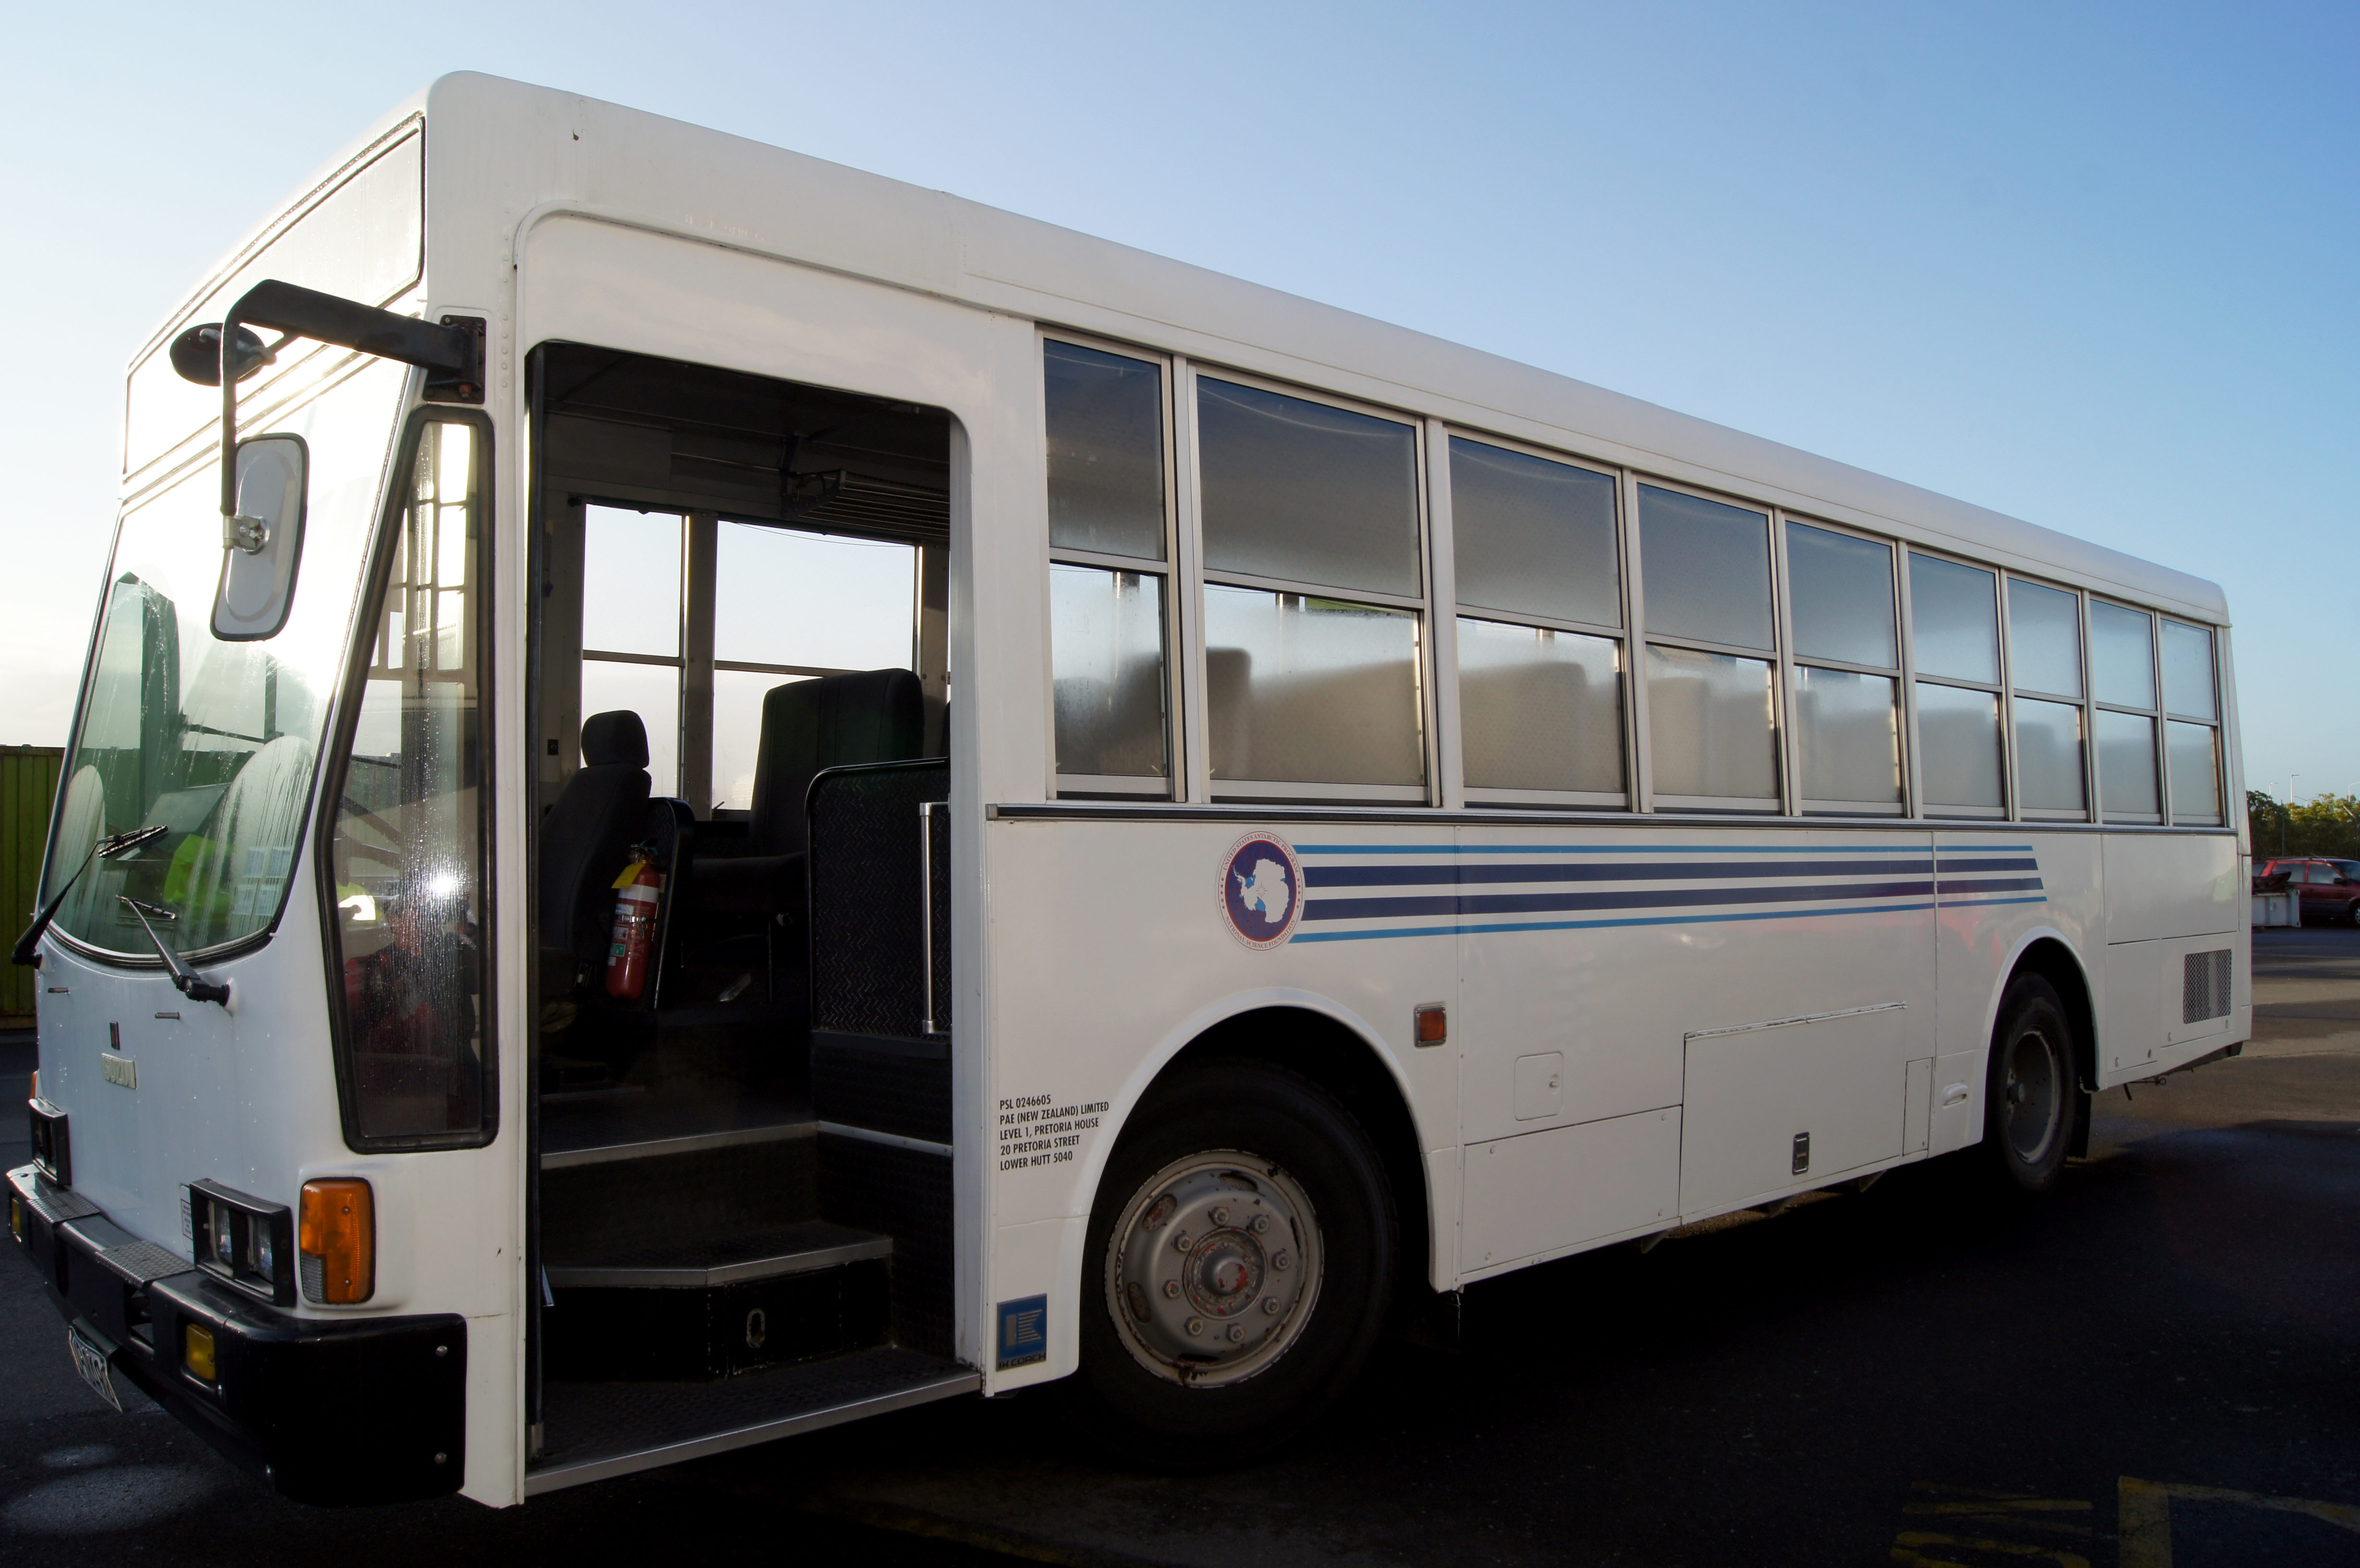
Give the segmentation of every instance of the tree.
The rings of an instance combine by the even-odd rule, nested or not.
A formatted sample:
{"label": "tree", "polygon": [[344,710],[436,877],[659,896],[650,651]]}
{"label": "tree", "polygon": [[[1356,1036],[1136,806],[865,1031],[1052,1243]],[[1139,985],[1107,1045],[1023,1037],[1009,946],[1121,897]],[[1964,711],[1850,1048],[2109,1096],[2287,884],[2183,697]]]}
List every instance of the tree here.
{"label": "tree", "polygon": [[2360,858],[2360,796],[2322,794],[2289,808],[2263,790],[2247,790],[2247,811],[2255,855],[2259,858],[2281,855]]}

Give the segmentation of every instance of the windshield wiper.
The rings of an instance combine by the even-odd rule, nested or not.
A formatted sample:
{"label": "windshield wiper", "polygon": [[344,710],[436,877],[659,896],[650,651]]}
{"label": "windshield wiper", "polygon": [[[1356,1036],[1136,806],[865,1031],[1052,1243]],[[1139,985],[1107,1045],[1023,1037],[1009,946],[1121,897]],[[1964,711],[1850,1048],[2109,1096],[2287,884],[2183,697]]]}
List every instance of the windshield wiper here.
{"label": "windshield wiper", "polygon": [[155,947],[178,991],[193,1002],[213,1002],[225,1007],[231,992],[228,985],[204,981],[158,934],[150,921],[151,916],[169,921],[179,920],[178,912],[160,906],[145,903],[126,895],[118,895],[118,902],[132,911]]}
{"label": "windshield wiper", "polygon": [[169,832],[169,825],[158,822],[99,839],[84,860],[17,940],[11,955],[11,963],[24,967],[38,964],[38,945],[71,889],[94,858],[115,859]]}

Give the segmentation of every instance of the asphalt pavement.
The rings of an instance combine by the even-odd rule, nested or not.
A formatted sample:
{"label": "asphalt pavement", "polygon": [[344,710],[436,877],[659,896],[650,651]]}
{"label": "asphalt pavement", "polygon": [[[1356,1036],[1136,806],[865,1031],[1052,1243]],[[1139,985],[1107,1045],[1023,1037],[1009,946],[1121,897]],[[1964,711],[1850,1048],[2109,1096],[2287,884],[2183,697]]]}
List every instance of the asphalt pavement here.
{"label": "asphalt pavement", "polygon": [[265,1494],[151,1407],[117,1416],[74,1381],[58,1319],[21,1263],[0,1259],[0,1563],[330,1562],[344,1565],[632,1560],[714,1550],[811,1562],[1219,1564],[1924,1564],[2147,1568],[2360,1563],[2360,930],[2317,928],[2256,935],[2256,1040],[2241,1058],[2099,1099],[2092,1149],[2050,1202],[2027,1209],[1992,1204],[1956,1158],[1896,1171],[1874,1186],[1639,1252],[1623,1247],[1528,1270],[1469,1290],[1458,1352],[1391,1343],[1345,1406],[1290,1454],[1241,1470],[1175,1480],[1108,1468],[1075,1441],[1053,1389],[996,1401],[957,1400],[494,1512],[461,1501],[344,1513],[301,1509]]}

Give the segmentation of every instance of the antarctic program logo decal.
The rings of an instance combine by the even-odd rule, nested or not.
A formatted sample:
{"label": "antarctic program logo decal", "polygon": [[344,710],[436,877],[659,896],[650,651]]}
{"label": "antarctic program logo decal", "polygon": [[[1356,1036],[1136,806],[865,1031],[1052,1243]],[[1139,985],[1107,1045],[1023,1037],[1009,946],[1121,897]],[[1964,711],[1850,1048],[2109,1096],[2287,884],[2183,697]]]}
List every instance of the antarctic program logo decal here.
{"label": "antarctic program logo decal", "polygon": [[1290,938],[1301,912],[1303,875],[1295,853],[1283,840],[1263,832],[1243,836],[1228,854],[1222,875],[1221,898],[1224,914],[1234,935],[1243,945],[1259,950],[1279,946]]}

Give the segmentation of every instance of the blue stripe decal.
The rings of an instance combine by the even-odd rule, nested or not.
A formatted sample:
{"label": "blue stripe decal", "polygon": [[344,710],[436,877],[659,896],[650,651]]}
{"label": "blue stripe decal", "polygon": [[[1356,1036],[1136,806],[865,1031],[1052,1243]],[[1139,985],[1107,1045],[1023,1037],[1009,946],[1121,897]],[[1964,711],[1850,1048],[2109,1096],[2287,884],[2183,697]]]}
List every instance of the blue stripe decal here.
{"label": "blue stripe decal", "polygon": [[1987,858],[1956,859],[1946,854],[1939,861],[1938,869],[1944,873],[1961,871],[2038,870],[2037,858],[2004,859]]}
{"label": "blue stripe decal", "polygon": [[1934,907],[1931,903],[1918,902],[1828,909],[1799,909],[1715,914],[1536,922],[1491,923],[1341,931],[1298,932],[1289,944],[1410,937],[1709,923],[1926,910]]}
{"label": "blue stripe decal", "polygon": [[[1425,845],[1370,844],[1294,844],[1296,855],[1581,855],[1599,854],[1829,855],[1927,855],[1927,845],[1847,846],[1838,851],[1825,845],[1652,844],[1638,842],[1619,844]],[[2034,854],[2033,844],[1982,846],[1950,846],[1943,854]]]}
{"label": "blue stripe decal", "polygon": [[1964,898],[1946,897],[1942,901],[1945,908],[1954,908],[1965,906],[1981,907],[1994,907],[2003,905],[2027,904],[2041,904],[2049,902],[2045,896],[1994,898]]}
{"label": "blue stripe decal", "polygon": [[1830,885],[1480,895],[1453,895],[1306,899],[1301,918],[1306,921],[1480,914],[1506,914],[1580,909],[1697,907],[1753,903],[1784,903],[1933,895],[1935,888],[1928,880]]}
{"label": "blue stripe decal", "polygon": [[1939,878],[1939,887],[1947,897],[1954,891],[1964,892],[2008,890],[2041,890],[2045,885],[2038,876],[2029,877],[2004,877],[1963,882],[1954,877]]}
{"label": "blue stripe decal", "polygon": [[1929,874],[1933,868],[1929,856],[1912,862],[1848,860],[1773,863],[1693,862],[1661,865],[1590,862],[1578,865],[1524,865],[1319,866],[1306,868],[1306,880],[1308,888],[1528,882],[1598,882],[1709,879],[1721,877],[1785,877]]}

